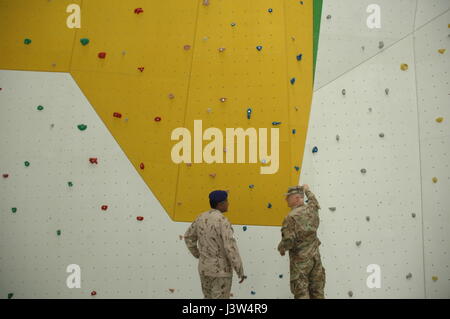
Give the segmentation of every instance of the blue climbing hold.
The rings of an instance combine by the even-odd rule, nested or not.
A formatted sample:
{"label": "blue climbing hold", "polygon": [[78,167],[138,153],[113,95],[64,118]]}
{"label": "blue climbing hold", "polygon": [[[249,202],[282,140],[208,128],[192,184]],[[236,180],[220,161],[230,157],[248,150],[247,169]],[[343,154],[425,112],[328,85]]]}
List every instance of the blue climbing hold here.
{"label": "blue climbing hold", "polygon": [[250,119],[251,117],[252,112],[252,108],[248,108],[247,111],[247,118]]}
{"label": "blue climbing hold", "polygon": [[273,11],[272,7],[271,9],[270,7],[268,10],[269,13],[272,13]]}
{"label": "blue climbing hold", "polygon": [[296,134],[296,129],[292,129],[292,134]]}
{"label": "blue climbing hold", "polygon": [[249,186],[250,189],[253,189],[254,187],[253,183],[252,185],[251,183]]}
{"label": "blue climbing hold", "polygon": [[300,55],[296,55],[298,56],[296,57],[298,61],[301,61],[302,59],[302,54],[298,54]]}
{"label": "blue climbing hold", "polygon": [[291,79],[290,82],[292,85],[295,83],[296,79],[295,77]]}
{"label": "blue climbing hold", "polygon": [[259,51],[261,51],[263,47],[262,46],[258,46],[255,48]]}
{"label": "blue climbing hold", "polygon": [[282,122],[278,122],[274,121],[273,123],[272,121],[272,125],[280,125],[281,123]]}
{"label": "blue climbing hold", "polygon": [[251,291],[251,294],[254,295],[257,293],[255,291]]}
{"label": "blue climbing hold", "polygon": [[269,208],[272,208],[272,204],[270,203],[269,202],[267,207]]}
{"label": "blue climbing hold", "polygon": [[294,166],[295,170],[298,171],[300,170],[300,167],[298,166]]}
{"label": "blue climbing hold", "polygon": [[318,147],[315,146],[312,151],[313,153],[317,153],[318,151]]}

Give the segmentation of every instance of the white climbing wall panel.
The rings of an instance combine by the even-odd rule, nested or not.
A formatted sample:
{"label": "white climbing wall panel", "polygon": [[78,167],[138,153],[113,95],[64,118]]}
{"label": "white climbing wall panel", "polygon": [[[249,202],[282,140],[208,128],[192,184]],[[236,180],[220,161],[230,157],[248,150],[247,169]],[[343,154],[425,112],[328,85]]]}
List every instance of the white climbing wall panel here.
{"label": "white climbing wall panel", "polygon": [[[323,244],[321,252],[327,275],[326,298],[347,298],[350,290],[355,298],[450,298],[450,200],[448,194],[450,187],[449,67],[450,29],[449,1],[377,1],[381,8],[382,29],[373,31],[366,27],[366,8],[372,1],[351,0],[324,2],[316,74],[316,82],[301,181],[310,185],[322,206],[319,236]],[[9,173],[9,178],[0,177],[0,298],[13,292],[15,298],[91,298],[91,291],[97,291],[97,298],[202,298],[196,262],[180,239],[189,224],[171,221],[70,76],[60,73],[0,71],[0,174]],[[291,298],[287,257],[279,257],[276,249],[280,236],[279,227],[235,227],[235,231],[248,279],[240,286],[234,278],[232,292],[235,298]],[[81,289],[66,287],[66,266],[77,263],[81,268]],[[368,289],[366,267],[372,264],[381,266],[381,288]],[[77,129],[79,123],[90,123],[83,133]],[[88,163],[90,157],[98,157],[98,165]],[[399,70],[402,63],[408,64],[408,71]],[[310,152],[315,145],[319,148],[317,153]],[[137,215],[146,217],[140,222],[136,220]],[[101,211],[101,205],[109,205],[106,211]],[[41,112],[35,108],[39,105],[45,106]],[[442,55],[438,49],[448,49]],[[385,46],[379,49],[380,40]]]}

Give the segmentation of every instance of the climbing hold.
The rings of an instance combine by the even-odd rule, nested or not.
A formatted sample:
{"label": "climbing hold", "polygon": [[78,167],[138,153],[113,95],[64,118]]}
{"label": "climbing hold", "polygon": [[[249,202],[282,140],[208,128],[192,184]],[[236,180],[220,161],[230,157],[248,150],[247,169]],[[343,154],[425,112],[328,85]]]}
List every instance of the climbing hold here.
{"label": "climbing hold", "polygon": [[92,291],[91,294],[91,296],[95,296],[97,294],[96,291]]}
{"label": "climbing hold", "polygon": [[105,59],[106,55],[106,52],[101,52],[99,53],[98,54],[98,58],[103,59]]}
{"label": "climbing hold", "polygon": [[31,44],[32,40],[27,38],[25,39],[24,40],[24,44],[28,45]]}
{"label": "climbing hold", "polygon": [[183,235],[179,235],[179,239],[182,240],[183,240]]}
{"label": "climbing hold", "polygon": [[39,105],[37,108],[37,110],[41,111],[45,108],[41,105]]}
{"label": "climbing hold", "polygon": [[178,207],[179,206],[183,204],[181,202],[177,202]]}
{"label": "climbing hold", "polygon": [[278,122],[274,121],[273,123],[272,121],[272,125],[276,126],[274,125],[280,125],[281,123],[282,122]]}
{"label": "climbing hold", "polygon": [[216,173],[213,173],[209,174],[210,177],[215,178],[216,177]]}
{"label": "climbing hold", "polygon": [[292,134],[296,134],[296,129],[292,129]]}
{"label": "climbing hold", "polygon": [[141,216],[137,216],[136,219],[139,221],[141,221],[145,218]]}
{"label": "climbing hold", "polygon": [[60,236],[61,234],[61,230],[57,230],[57,236]]}
{"label": "climbing hold", "polygon": [[223,98],[225,97],[221,98],[220,99],[221,102],[226,102],[227,98]]}
{"label": "climbing hold", "polygon": [[361,245],[361,241],[356,241],[356,245],[359,246]]}
{"label": "climbing hold", "polygon": [[192,47],[190,45],[184,45],[184,50],[188,50]]}
{"label": "climbing hold", "polygon": [[432,279],[433,281],[437,281],[438,279],[438,277],[437,276],[433,276]]}
{"label": "climbing hold", "polygon": [[290,82],[293,86],[296,80],[296,78],[294,77],[292,78],[291,78]]}
{"label": "climbing hold", "polygon": [[379,41],[379,47],[378,45],[379,49],[382,49],[384,46],[384,42],[383,41]]}
{"label": "climbing hold", "polygon": [[416,216],[416,214],[414,213],[412,213],[412,217],[415,218]]}
{"label": "climbing hold", "polygon": [[441,54],[444,54],[446,50],[447,49],[440,49],[437,51]]}
{"label": "climbing hold", "polygon": [[353,292],[351,291],[349,291],[348,294],[350,297],[353,297]]}
{"label": "climbing hold", "polygon": [[70,187],[74,186],[73,185],[73,184],[70,180],[68,183],[69,188]]}
{"label": "climbing hold", "polygon": [[122,53],[122,55],[126,55],[127,51],[123,50]]}
{"label": "climbing hold", "polygon": [[362,51],[366,50],[365,49],[365,46],[361,46]]}
{"label": "climbing hold", "polygon": [[12,210],[12,213],[16,213],[17,212],[17,208],[14,207],[10,210]]}
{"label": "climbing hold", "polygon": [[344,89],[342,89],[342,95],[346,96],[344,95],[346,95],[346,90]]}
{"label": "climbing hold", "polygon": [[207,111],[209,113],[213,112],[212,111],[212,108],[208,108]]}
{"label": "climbing hold", "polygon": [[108,207],[107,205],[102,205],[101,208],[103,211],[106,211]]}
{"label": "climbing hold", "polygon": [[251,294],[254,295],[257,293],[255,291],[251,291]]}
{"label": "climbing hold", "polygon": [[247,118],[250,119],[251,117],[252,112],[252,108],[248,108],[247,111]]}
{"label": "climbing hold", "polygon": [[283,276],[281,273],[279,276],[280,279],[284,277]]}
{"label": "climbing hold", "polygon": [[433,177],[432,179],[433,183],[437,183],[438,180],[437,177]]}
{"label": "climbing hold", "polygon": [[26,167],[30,166],[30,162],[26,161],[25,160],[24,164]]}
{"label": "climbing hold", "polygon": [[136,8],[134,11],[135,14],[139,14],[144,12],[145,11],[141,8]]}
{"label": "climbing hold", "polygon": [[140,163],[140,169],[143,170],[145,168],[144,163]]}
{"label": "climbing hold", "polygon": [[385,94],[388,95],[389,93],[389,88],[386,88],[385,90]]}
{"label": "climbing hold", "polygon": [[3,178],[8,178],[9,174],[3,174],[3,176],[2,174]]}
{"label": "climbing hold", "polygon": [[9,298],[7,299],[12,299],[12,298],[14,294],[12,293],[8,293],[7,297]]}
{"label": "climbing hold", "polygon": [[161,121],[161,117],[156,117],[155,116],[154,121],[159,122]]}
{"label": "climbing hold", "polygon": [[366,221],[370,221],[370,217],[368,216],[366,216]]}
{"label": "climbing hold", "polygon": [[409,272],[406,276],[407,279],[411,279],[412,278],[412,274],[410,273]]}
{"label": "climbing hold", "polygon": [[80,42],[83,46],[87,46],[85,45],[89,44],[90,40],[87,38],[82,38],[81,40],[80,38]]}
{"label": "climbing hold", "polygon": [[300,167],[298,166],[294,166],[294,169],[297,171],[301,170],[300,169]]}
{"label": "climbing hold", "polygon": [[336,210],[336,207],[329,207],[329,210],[333,212]]}
{"label": "climbing hold", "polygon": [[261,162],[262,164],[266,164],[267,162],[267,160],[266,159],[262,159]]}
{"label": "climbing hold", "polygon": [[81,124],[77,126],[80,131],[83,131],[87,129],[87,126],[83,124]]}
{"label": "climbing hold", "polygon": [[313,153],[317,153],[318,152],[318,148],[316,145],[312,150]]}
{"label": "climbing hold", "polygon": [[192,163],[186,163],[187,166],[190,167],[192,166]]}
{"label": "climbing hold", "polygon": [[168,290],[172,293],[174,293],[175,289],[171,288]]}
{"label": "climbing hold", "polygon": [[231,23],[232,28],[233,27],[236,26],[236,23],[232,22],[234,23]]}
{"label": "climbing hold", "polygon": [[383,138],[385,136],[384,133],[380,133],[379,136],[381,138]]}
{"label": "climbing hold", "polygon": [[223,52],[227,49],[222,47],[218,49],[219,52]]}
{"label": "climbing hold", "polygon": [[144,67],[138,67],[137,69],[142,73],[144,71]]}
{"label": "climbing hold", "polygon": [[259,51],[261,51],[263,47],[262,46],[258,46],[255,48]]}
{"label": "climbing hold", "polygon": [[363,168],[362,170],[361,168],[361,173],[364,174],[368,171],[367,170]]}
{"label": "climbing hold", "polygon": [[327,17],[326,17],[328,20],[331,19],[331,15],[327,15]]}
{"label": "climbing hold", "polygon": [[338,135],[336,135],[336,141],[339,141],[340,140],[340,136]]}
{"label": "climbing hold", "polygon": [[401,64],[400,68],[401,68],[402,71],[404,71],[408,70],[408,64],[403,64],[405,63]]}
{"label": "climbing hold", "polygon": [[172,93],[168,94],[168,96],[169,99],[174,99],[175,97],[176,96]]}
{"label": "climbing hold", "polygon": [[302,54],[300,54],[296,56],[297,60],[297,61],[301,61],[302,59]]}
{"label": "climbing hold", "polygon": [[98,164],[97,159],[98,158],[89,158],[89,162],[92,164]]}
{"label": "climbing hold", "polygon": [[114,112],[113,115],[113,117],[120,118],[122,117],[122,114],[117,112]]}
{"label": "climbing hold", "polygon": [[243,231],[246,231],[247,230],[247,226],[243,226]]}
{"label": "climbing hold", "polygon": [[372,108],[368,108],[368,111],[371,112],[372,112]]}
{"label": "climbing hold", "polygon": [[291,36],[291,40],[294,41],[297,39],[293,36]]}
{"label": "climbing hold", "polygon": [[437,118],[436,119],[437,124],[438,123],[442,123],[443,121],[443,117],[439,117]]}
{"label": "climbing hold", "polygon": [[204,6],[208,6],[209,4],[209,0],[203,0],[203,4]]}
{"label": "climbing hold", "polygon": [[250,184],[249,187],[251,189],[255,188],[254,187],[254,184]]}
{"label": "climbing hold", "polygon": [[272,204],[270,203],[268,203],[267,207],[270,208],[272,208]]}
{"label": "climbing hold", "polygon": [[271,9],[270,7],[268,10],[269,13],[272,13],[273,11],[272,7]]}

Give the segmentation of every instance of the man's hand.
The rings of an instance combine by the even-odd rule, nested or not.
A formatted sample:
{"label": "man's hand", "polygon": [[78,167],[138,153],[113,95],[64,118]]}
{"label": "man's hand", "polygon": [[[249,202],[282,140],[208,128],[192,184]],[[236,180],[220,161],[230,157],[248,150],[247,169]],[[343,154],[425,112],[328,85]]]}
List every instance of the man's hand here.
{"label": "man's hand", "polygon": [[310,190],[309,187],[309,185],[305,184],[304,183],[303,188],[305,192]]}
{"label": "man's hand", "polygon": [[285,254],[285,249],[281,246],[281,242],[278,246],[278,248],[277,248],[280,253],[281,256],[284,256]]}
{"label": "man's hand", "polygon": [[239,280],[239,284],[240,284],[248,277],[246,276],[242,276],[240,282]]}

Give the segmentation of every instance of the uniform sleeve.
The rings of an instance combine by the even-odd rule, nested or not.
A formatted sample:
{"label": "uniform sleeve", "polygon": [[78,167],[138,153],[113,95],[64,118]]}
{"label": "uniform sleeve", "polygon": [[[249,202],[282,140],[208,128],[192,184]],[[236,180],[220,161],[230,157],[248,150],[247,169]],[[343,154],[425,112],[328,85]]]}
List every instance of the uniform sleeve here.
{"label": "uniform sleeve", "polygon": [[233,268],[236,272],[239,278],[242,278],[244,275],[243,265],[241,260],[236,241],[233,235],[233,231],[230,222],[225,219],[221,224],[221,231],[224,247],[227,257],[231,264]]}
{"label": "uniform sleeve", "polygon": [[200,254],[197,246],[197,242],[198,238],[196,228],[196,221],[194,221],[191,225],[186,232],[184,236],[184,239],[187,247],[191,253],[195,258],[199,258]]}
{"label": "uniform sleeve", "polygon": [[282,235],[282,239],[280,243],[279,242],[278,250],[282,249],[287,250],[291,249],[293,248],[295,243],[296,243],[296,238],[294,220],[289,216],[288,216],[284,219],[283,224],[281,230]]}
{"label": "uniform sleeve", "polygon": [[309,210],[316,211],[317,211],[321,208],[314,194],[309,190],[308,189],[305,193],[308,199],[308,203],[305,208]]}

